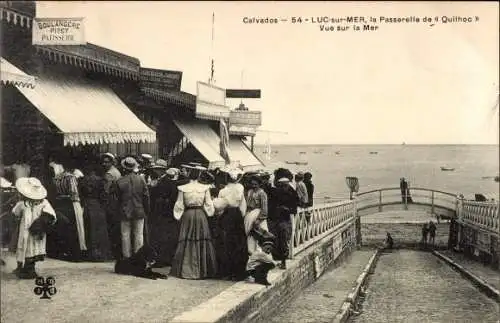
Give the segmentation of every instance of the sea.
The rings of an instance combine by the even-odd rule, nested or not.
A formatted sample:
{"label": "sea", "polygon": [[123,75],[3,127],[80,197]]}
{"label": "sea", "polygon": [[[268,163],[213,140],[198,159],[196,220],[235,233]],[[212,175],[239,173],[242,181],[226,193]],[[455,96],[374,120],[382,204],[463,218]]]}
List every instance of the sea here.
{"label": "sea", "polygon": [[[500,193],[499,183],[494,181],[494,177],[499,175],[499,145],[494,145],[272,145],[271,160],[267,159],[265,152],[266,146],[256,146],[254,150],[256,154],[266,166],[266,170],[271,171],[279,167],[285,167],[294,172],[303,171],[310,171],[313,176],[312,180],[315,186],[315,199],[342,199],[350,197],[345,178],[349,176],[357,177],[359,182],[359,192],[392,187],[399,188],[399,179],[404,176],[410,183],[411,187],[428,188],[468,196],[479,193],[495,196],[497,200]],[[287,164],[287,162],[307,162],[307,165],[299,165]],[[453,171],[442,171],[441,167],[455,168]]]}

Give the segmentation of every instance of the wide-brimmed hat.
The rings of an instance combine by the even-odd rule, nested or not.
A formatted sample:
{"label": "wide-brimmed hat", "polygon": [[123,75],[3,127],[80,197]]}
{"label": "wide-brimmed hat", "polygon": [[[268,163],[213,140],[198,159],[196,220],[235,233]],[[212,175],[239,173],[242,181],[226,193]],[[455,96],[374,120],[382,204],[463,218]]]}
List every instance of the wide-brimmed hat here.
{"label": "wide-brimmed hat", "polygon": [[121,162],[121,166],[125,169],[132,171],[138,169],[138,164],[136,160],[132,157],[125,157]]}
{"label": "wide-brimmed hat", "polygon": [[165,160],[161,159],[158,159],[152,167],[151,165],[151,168],[155,169],[166,169],[168,168],[168,164]]}
{"label": "wide-brimmed hat", "polygon": [[277,182],[282,183],[289,183],[290,181],[288,178],[284,177],[281,178],[277,180],[279,181]]}
{"label": "wide-brimmed hat", "polygon": [[166,174],[169,176],[173,177],[177,175],[177,169],[173,168],[169,168],[168,170],[167,168]]}
{"label": "wide-brimmed hat", "polygon": [[23,177],[25,178],[20,178],[16,181],[15,185],[18,192],[25,197],[34,200],[41,200],[47,197],[47,191],[40,181],[36,178],[32,177],[28,178],[29,177]]}
{"label": "wide-brimmed hat", "polygon": [[112,154],[113,153],[108,152],[104,153],[101,157],[101,159],[106,158],[104,157],[111,158],[112,162],[113,161],[117,158]]}
{"label": "wide-brimmed hat", "polygon": [[141,157],[144,159],[148,160],[152,160],[153,158],[153,156],[149,154],[141,154]]}

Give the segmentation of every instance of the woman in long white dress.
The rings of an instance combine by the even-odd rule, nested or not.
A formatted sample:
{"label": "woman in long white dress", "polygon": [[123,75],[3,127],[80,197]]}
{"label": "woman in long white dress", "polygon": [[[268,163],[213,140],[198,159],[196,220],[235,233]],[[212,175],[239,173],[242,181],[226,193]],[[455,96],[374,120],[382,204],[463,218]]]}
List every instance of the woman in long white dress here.
{"label": "woman in long white dress", "polygon": [[14,207],[12,211],[19,224],[19,233],[17,241],[16,256],[18,266],[15,272],[18,277],[22,279],[33,279],[38,276],[35,270],[35,263],[39,261],[43,261],[46,254],[46,232],[49,226],[54,224],[56,220],[56,214],[50,203],[46,200],[47,192],[46,190],[37,178],[26,178],[21,178],[16,181],[16,188],[20,194],[21,199]]}
{"label": "woman in long white dress", "polygon": [[216,254],[208,224],[207,217],[213,216],[215,211],[213,201],[210,195],[209,185],[200,184],[197,180],[201,169],[200,165],[195,167],[190,167],[189,172],[190,183],[178,187],[179,192],[177,200],[174,207],[174,217],[181,221],[178,244],[173,261],[171,271],[171,275],[179,278],[192,279],[197,279],[212,278],[216,276],[217,270]]}

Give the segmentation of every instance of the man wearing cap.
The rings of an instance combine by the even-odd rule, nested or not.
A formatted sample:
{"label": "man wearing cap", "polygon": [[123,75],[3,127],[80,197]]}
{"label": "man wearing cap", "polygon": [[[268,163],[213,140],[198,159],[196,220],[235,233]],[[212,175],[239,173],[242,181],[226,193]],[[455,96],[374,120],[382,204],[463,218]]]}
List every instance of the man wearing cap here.
{"label": "man wearing cap", "polygon": [[[121,165],[124,171],[124,175],[116,181],[112,188],[112,194],[116,197],[118,206],[118,215],[120,219],[120,225],[122,248],[122,256],[126,258],[131,257],[133,252],[137,252],[144,244],[144,233],[145,219],[150,213],[150,200],[149,191],[146,183],[142,177],[133,171],[139,166],[135,159],[131,157],[127,157],[122,160]],[[131,240],[131,234],[134,238],[133,244]]]}
{"label": "man wearing cap", "polygon": [[115,162],[116,160],[114,155],[108,152],[102,155],[101,160],[101,164],[105,173],[104,176],[104,188],[103,205],[106,211],[107,227],[109,239],[112,248],[113,256],[118,260],[121,256],[121,244],[119,219],[117,215],[117,209],[116,202],[112,197],[110,193],[110,189],[115,182],[121,177],[121,173],[115,166]]}
{"label": "man wearing cap", "polygon": [[22,279],[33,279],[38,276],[35,270],[35,263],[38,261],[43,261],[46,254],[46,233],[49,226],[54,224],[56,220],[56,214],[53,208],[46,199],[47,195],[47,191],[38,179],[25,177],[17,180],[15,185],[17,190],[21,195],[21,199],[14,207],[12,211],[19,224],[19,234],[17,239],[16,252],[16,258],[18,266],[15,272],[18,277]]}

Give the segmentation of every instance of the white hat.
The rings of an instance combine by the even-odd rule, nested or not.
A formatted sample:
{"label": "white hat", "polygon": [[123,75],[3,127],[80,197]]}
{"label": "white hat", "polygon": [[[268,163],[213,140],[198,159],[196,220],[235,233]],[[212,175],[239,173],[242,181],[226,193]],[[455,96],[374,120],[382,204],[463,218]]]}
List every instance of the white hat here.
{"label": "white hat", "polygon": [[153,158],[154,157],[149,154],[141,154],[141,156],[142,158],[150,160],[153,159]]}
{"label": "white hat", "polygon": [[278,182],[283,183],[289,183],[290,181],[288,178],[284,177],[283,177],[279,179]]}
{"label": "white hat", "polygon": [[134,158],[132,157],[125,157],[121,162],[121,166],[125,169],[133,171],[138,170],[138,164]]}
{"label": "white hat", "polygon": [[47,191],[40,181],[36,178],[32,177],[29,178],[25,177],[17,180],[15,185],[18,192],[24,196],[30,199],[35,200],[40,200],[46,198],[47,194]]}
{"label": "white hat", "polygon": [[168,170],[167,168],[166,174],[172,177],[173,177],[177,175],[177,170],[174,168],[169,168]]}
{"label": "white hat", "polygon": [[159,159],[154,163],[156,164],[151,167],[151,168],[155,168],[166,169],[168,168],[168,164],[165,160],[161,159]]}
{"label": "white hat", "polygon": [[74,169],[73,174],[77,179],[80,178],[84,177],[84,175],[82,171],[78,169]]}
{"label": "white hat", "polygon": [[117,158],[112,154],[113,153],[107,152],[103,154],[102,157],[108,157],[112,159],[113,161]]}
{"label": "white hat", "polygon": [[232,180],[236,181],[238,178],[242,173],[240,170],[236,169],[232,169],[227,172],[229,176]]}

